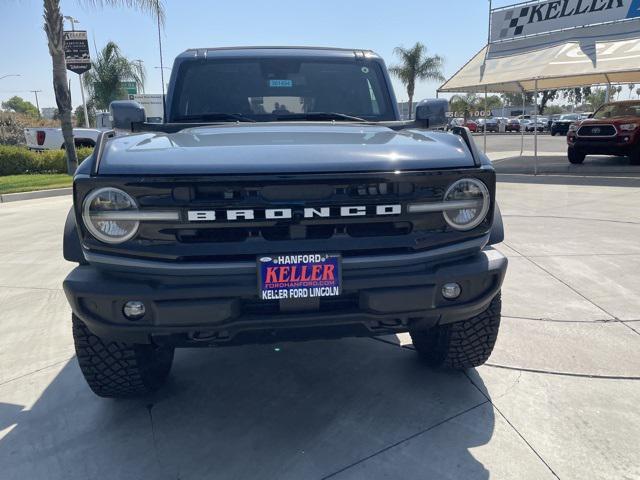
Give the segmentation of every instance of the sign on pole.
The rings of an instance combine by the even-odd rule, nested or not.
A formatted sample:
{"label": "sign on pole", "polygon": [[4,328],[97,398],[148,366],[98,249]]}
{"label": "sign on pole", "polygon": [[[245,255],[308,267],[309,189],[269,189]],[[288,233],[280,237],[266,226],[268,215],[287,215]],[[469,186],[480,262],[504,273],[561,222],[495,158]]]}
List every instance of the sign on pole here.
{"label": "sign on pole", "polygon": [[91,63],[89,51],[89,48],[86,31],[64,31],[64,46],[67,69],[73,72],[81,75],[91,69]]}
{"label": "sign on pole", "polygon": [[512,7],[499,8],[492,10],[490,24],[490,43],[503,41],[514,40],[527,36],[547,33],[604,23],[632,19],[640,17],[640,0],[551,0],[541,1],[537,0],[518,4]]}
{"label": "sign on pole", "polygon": [[136,95],[138,94],[137,85],[138,84],[134,81],[125,81],[121,82],[122,86],[131,100],[132,100],[131,96]]}

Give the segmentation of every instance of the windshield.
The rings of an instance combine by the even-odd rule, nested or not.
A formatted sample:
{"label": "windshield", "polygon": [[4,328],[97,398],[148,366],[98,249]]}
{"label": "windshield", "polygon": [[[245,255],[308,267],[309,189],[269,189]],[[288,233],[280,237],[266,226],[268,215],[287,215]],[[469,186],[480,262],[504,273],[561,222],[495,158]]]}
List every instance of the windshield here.
{"label": "windshield", "polygon": [[565,114],[567,115],[562,115],[559,119],[559,120],[564,121],[572,121],[580,119],[578,114]]}
{"label": "windshield", "polygon": [[[395,116],[381,67],[377,62],[330,59],[302,59],[263,58],[259,59],[231,59],[188,62],[181,67],[174,93],[171,114],[173,122],[193,122],[214,120],[229,121],[239,120],[270,121],[293,119],[330,119],[312,115],[318,113],[337,113],[372,121],[394,120]],[[223,114],[232,114],[241,118],[225,118]]]}
{"label": "windshield", "polygon": [[623,103],[615,103],[603,105],[600,109],[597,110],[593,116],[593,118],[600,119],[604,119],[616,117],[634,116],[636,117],[640,116],[640,102],[627,102]]}

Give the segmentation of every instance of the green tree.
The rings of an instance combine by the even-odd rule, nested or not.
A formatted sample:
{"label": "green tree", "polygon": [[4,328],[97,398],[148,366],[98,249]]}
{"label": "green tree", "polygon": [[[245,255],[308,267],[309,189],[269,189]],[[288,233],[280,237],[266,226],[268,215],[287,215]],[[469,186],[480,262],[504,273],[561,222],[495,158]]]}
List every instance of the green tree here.
{"label": "green tree", "polygon": [[486,99],[486,103],[484,96],[480,96],[478,102],[480,110],[484,110],[488,112],[487,114],[490,115],[491,110],[495,109],[499,109],[503,107],[503,102],[500,97],[501,96],[495,95],[489,95]]}
{"label": "green tree", "polygon": [[[521,107],[523,102],[522,93],[503,93],[501,96],[502,100],[505,105],[517,107]],[[533,93],[529,92],[524,92],[525,100],[525,105],[529,105],[533,103]]]}
{"label": "green tree", "polygon": [[30,102],[25,100],[18,96],[13,96],[7,101],[2,103],[2,108],[6,110],[10,110],[15,112],[35,117],[39,117],[39,113],[37,107]]}
{"label": "green tree", "polygon": [[561,91],[563,98],[568,99],[572,104],[577,105],[581,104],[592,92],[591,87],[590,86],[586,87],[568,89],[565,89]]}
{"label": "green tree", "polygon": [[500,108],[504,105],[499,95],[491,95],[487,97],[486,102],[484,96],[479,96],[472,93],[471,94],[461,95],[453,95],[450,100],[450,111],[457,115],[462,115],[466,121],[476,111],[486,111],[489,117],[491,110]]}
{"label": "green tree", "polygon": [[621,85],[617,85],[616,87],[612,87],[612,89],[611,91],[615,93],[615,99],[618,100],[619,98],[619,96],[623,89]]}
{"label": "green tree", "polygon": [[585,99],[591,111],[595,111],[606,102],[606,90],[601,88],[602,89],[594,89]]}
{"label": "green tree", "polygon": [[538,112],[540,115],[544,114],[548,103],[556,99],[559,93],[559,90],[546,90],[541,92],[541,99],[539,103]]}
{"label": "green tree", "polygon": [[92,62],[92,69],[84,75],[84,82],[97,109],[106,111],[113,100],[127,99],[127,94],[122,84],[126,81],[134,81],[141,90],[145,80],[144,69],[139,62],[128,60],[120,51],[119,47],[113,42],[108,42]]}
{"label": "green tree", "polygon": [[398,78],[405,86],[409,100],[409,118],[412,118],[413,108],[413,99],[415,91],[415,86],[417,81],[445,81],[442,71],[444,62],[443,58],[437,55],[431,56],[426,55],[427,49],[422,43],[418,42],[411,48],[395,47],[394,52],[400,59],[400,64],[393,66],[389,69],[390,73]]}
{"label": "green tree", "polygon": [[629,100],[630,98],[631,100],[632,94],[635,88],[635,84],[631,83],[628,84],[629,94]]}
{"label": "green tree", "polygon": [[[77,106],[74,112],[75,123],[79,127],[83,127],[86,125],[85,120],[84,108],[82,104]],[[89,118],[89,125],[95,125],[95,116],[96,112],[93,100],[89,100],[87,103],[87,111]]]}
{"label": "green tree", "polygon": [[473,111],[479,110],[480,101],[477,95],[472,93],[464,95],[454,95],[450,98],[449,105],[450,105],[449,109],[457,116],[462,115],[466,121],[471,116]]}
{"label": "green tree", "polygon": [[549,105],[545,110],[546,115],[551,115],[562,114],[566,109],[561,106],[557,105]]}
{"label": "green tree", "polygon": [[[53,74],[53,85],[57,106],[60,113],[60,122],[66,147],[68,172],[72,174],[77,167],[77,156],[73,140],[72,107],[67,77],[64,49],[64,39],[63,16],[60,6],[60,0],[43,0],[44,29],[46,33],[49,51],[52,58]],[[152,14],[160,26],[164,21],[164,8],[161,0],[77,0],[77,3],[88,4],[94,6],[133,7]]]}

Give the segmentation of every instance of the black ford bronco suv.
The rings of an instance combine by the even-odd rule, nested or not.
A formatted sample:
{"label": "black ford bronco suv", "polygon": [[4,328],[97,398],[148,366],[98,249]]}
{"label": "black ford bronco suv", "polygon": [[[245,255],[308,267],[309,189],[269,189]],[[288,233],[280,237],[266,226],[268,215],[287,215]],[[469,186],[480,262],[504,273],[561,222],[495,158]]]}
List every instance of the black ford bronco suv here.
{"label": "black ford bronco suv", "polygon": [[159,387],[170,371],[175,348],[410,333],[416,350],[431,365],[462,369],[480,365],[489,358],[498,333],[501,306],[500,291],[507,266],[506,258],[490,246],[503,240],[502,220],[495,201],[495,172],[486,156],[478,151],[467,129],[456,127],[451,134],[430,129],[446,126],[446,100],[420,101],[414,121],[401,121],[384,61],[373,52],[347,49],[255,47],[188,50],[175,59],[166,101],[164,124],[145,123],[144,110],[134,102],[114,102],[110,107],[116,131],[102,133],[92,156],[80,165],[74,179],[74,206],[67,219],[64,237],[64,258],[78,264],[63,283],[73,314],[73,332],[78,360],[88,384],[97,395],[115,397],[143,394]]}

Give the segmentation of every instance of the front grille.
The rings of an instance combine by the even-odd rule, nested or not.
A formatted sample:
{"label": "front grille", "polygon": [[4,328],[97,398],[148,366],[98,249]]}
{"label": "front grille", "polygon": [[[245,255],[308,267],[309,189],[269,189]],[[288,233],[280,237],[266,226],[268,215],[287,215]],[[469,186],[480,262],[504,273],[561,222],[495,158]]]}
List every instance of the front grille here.
{"label": "front grille", "polygon": [[[409,203],[442,201],[445,191],[456,180],[464,176],[479,178],[487,184],[492,198],[495,192],[495,174],[490,168],[469,170],[444,170],[397,174],[392,173],[338,174],[236,177],[115,178],[99,177],[76,182],[76,204],[80,204],[88,191],[106,185],[122,188],[133,196],[142,210],[167,210],[180,212],[180,220],[171,222],[141,222],[137,237],[123,244],[112,246],[101,244],[83,231],[85,243],[94,251],[136,257],[186,262],[199,261],[227,261],[251,259],[258,255],[284,253],[295,251],[331,251],[340,253],[344,256],[408,252],[441,246],[484,234],[490,228],[492,208],[485,222],[472,231],[462,232],[452,230],[446,223],[441,212],[409,213],[406,207]],[[254,219],[239,218],[230,221],[220,213],[232,210],[255,210]],[[189,221],[188,211],[215,211],[214,221]],[[340,207],[365,206],[366,216],[342,216]],[[265,209],[286,209],[291,209],[291,218],[266,218]],[[378,215],[376,208],[385,205],[402,205],[401,214]],[[329,209],[330,216],[303,216],[304,208]]]}
{"label": "front grille", "polygon": [[610,125],[587,125],[581,127],[578,131],[578,136],[587,137],[608,137],[615,136],[617,132],[614,126]]}

